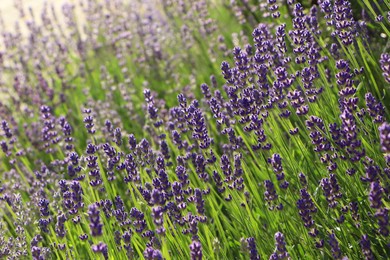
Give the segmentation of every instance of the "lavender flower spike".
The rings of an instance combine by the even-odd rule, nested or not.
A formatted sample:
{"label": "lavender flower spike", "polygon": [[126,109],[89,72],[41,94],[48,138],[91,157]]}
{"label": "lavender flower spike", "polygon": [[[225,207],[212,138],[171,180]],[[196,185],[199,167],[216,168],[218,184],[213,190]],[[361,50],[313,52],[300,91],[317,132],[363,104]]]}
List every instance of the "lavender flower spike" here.
{"label": "lavender flower spike", "polygon": [[385,122],[378,128],[380,135],[380,142],[382,151],[386,153],[390,153],[390,124],[386,122]]}
{"label": "lavender flower spike", "polygon": [[274,253],[271,255],[269,259],[271,260],[282,259],[291,259],[289,253],[287,252],[285,239],[283,234],[281,232],[277,232],[275,235],[275,244],[276,248]]}
{"label": "lavender flower spike", "polygon": [[375,258],[371,250],[371,245],[370,240],[369,240],[367,235],[363,235],[361,240],[360,242],[360,246],[363,254],[366,260],[374,260]]}
{"label": "lavender flower spike", "polygon": [[90,223],[91,235],[95,237],[97,236],[101,236],[102,234],[102,230],[103,224],[101,224],[100,219],[100,212],[96,204],[93,204],[89,206],[89,210],[88,212]]}
{"label": "lavender flower spike", "polygon": [[383,72],[383,75],[385,79],[389,84],[390,82],[390,54],[386,53],[383,53],[381,56],[380,62],[381,68]]}
{"label": "lavender flower spike", "polygon": [[191,260],[201,260],[202,258],[202,246],[200,242],[196,240],[194,240],[190,245],[191,256]]}

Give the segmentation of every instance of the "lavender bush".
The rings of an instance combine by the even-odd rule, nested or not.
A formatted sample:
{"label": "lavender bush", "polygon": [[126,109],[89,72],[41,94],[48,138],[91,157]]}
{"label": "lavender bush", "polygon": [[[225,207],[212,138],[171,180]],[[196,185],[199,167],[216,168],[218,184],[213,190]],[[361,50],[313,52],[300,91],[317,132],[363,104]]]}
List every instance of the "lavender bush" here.
{"label": "lavender bush", "polygon": [[390,193],[390,5],[388,1],[342,0],[296,1],[292,0],[208,1],[201,0],[125,1],[79,0],[76,5],[64,3],[61,14],[48,3],[39,14],[15,0],[21,19],[14,29],[1,26],[0,81],[1,154],[0,175],[0,259],[388,259],[390,255],[389,223]]}

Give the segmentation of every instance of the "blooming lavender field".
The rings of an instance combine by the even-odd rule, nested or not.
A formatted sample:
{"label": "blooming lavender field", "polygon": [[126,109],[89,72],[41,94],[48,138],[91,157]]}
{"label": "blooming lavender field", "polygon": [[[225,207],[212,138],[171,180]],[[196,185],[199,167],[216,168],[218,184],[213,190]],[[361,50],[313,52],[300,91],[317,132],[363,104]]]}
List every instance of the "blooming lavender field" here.
{"label": "blooming lavender field", "polygon": [[20,1],[16,1],[16,12],[22,16],[17,27],[2,26],[0,49],[0,161],[0,259],[252,259],[389,259],[390,160],[390,1],[349,0],[287,1],[277,0],[214,1],[198,0],[128,1],[124,0],[77,0],[63,5],[60,12],[49,4],[39,11],[30,9]]}

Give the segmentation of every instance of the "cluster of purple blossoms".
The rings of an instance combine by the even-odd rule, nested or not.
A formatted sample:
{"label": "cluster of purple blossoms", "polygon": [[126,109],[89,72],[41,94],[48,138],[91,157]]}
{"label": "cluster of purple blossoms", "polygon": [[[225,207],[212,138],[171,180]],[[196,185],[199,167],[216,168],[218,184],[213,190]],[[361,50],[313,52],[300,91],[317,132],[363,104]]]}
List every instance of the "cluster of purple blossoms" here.
{"label": "cluster of purple blossoms", "polygon": [[209,148],[213,141],[213,139],[209,137],[209,136],[206,124],[205,119],[201,110],[198,106],[199,106],[198,102],[193,102],[188,106],[187,111],[187,122],[189,126],[192,130],[193,132],[192,137],[196,140],[198,140],[199,147],[204,150],[208,148]]}
{"label": "cluster of purple blossoms", "polygon": [[38,203],[41,218],[39,220],[39,225],[42,231],[46,233],[50,232],[49,231],[48,226],[52,221],[52,218],[50,217],[49,206],[49,200],[45,198],[41,198]]}
{"label": "cluster of purple blossoms", "polygon": [[122,237],[121,237],[124,244],[123,247],[126,251],[126,253],[127,257],[131,259],[133,257],[134,253],[131,243],[132,233],[131,229],[129,232],[128,230],[123,233]]}
{"label": "cluster of purple blossoms", "polygon": [[342,252],[340,248],[339,243],[334,233],[331,233],[329,236],[329,241],[328,241],[331,248],[331,252],[332,252],[333,259],[341,260],[342,259],[346,259],[342,256]]}
{"label": "cluster of purple blossoms", "polygon": [[250,260],[260,260],[260,255],[259,257],[258,251],[256,247],[256,243],[254,238],[252,237],[246,239],[247,247],[247,248],[249,251],[250,256]]}
{"label": "cluster of purple blossoms", "polygon": [[[220,163],[220,167],[225,177],[223,181],[227,186],[230,190],[235,189],[242,191],[244,187],[244,180],[242,176],[243,175],[243,171],[241,167],[241,154],[235,154],[234,157],[234,170],[232,169],[230,160],[229,159],[228,155],[224,154],[221,156]],[[222,187],[223,185],[222,181],[218,173],[214,172],[213,178],[218,187],[221,193],[225,190],[225,187]]]}
{"label": "cluster of purple blossoms", "polygon": [[76,215],[78,214],[80,209],[81,209],[85,206],[84,205],[82,197],[83,191],[79,181],[73,181],[69,183],[65,180],[60,180],[58,184],[59,184],[62,195],[63,201],[64,210],[65,210],[71,215]]}
{"label": "cluster of purple blossoms", "polygon": [[190,244],[191,260],[202,260],[202,246],[200,242],[196,240],[195,240]]}
{"label": "cluster of purple blossoms", "polygon": [[97,205],[95,204],[91,204],[88,208],[88,214],[90,223],[89,227],[90,226],[91,235],[94,237],[100,236],[102,235],[102,231],[103,225],[101,222],[100,216],[100,212]]}
{"label": "cluster of purple blossoms", "polygon": [[[302,116],[306,115],[309,111],[309,107],[306,105],[305,104],[305,99],[304,99],[302,91],[296,89],[292,91],[290,91],[287,95],[288,100],[289,98],[290,104],[291,106],[296,109],[296,114],[300,116]],[[290,133],[293,135],[297,133],[298,129],[297,131],[298,128],[294,129],[292,129]]]}
{"label": "cluster of purple blossoms", "polygon": [[301,189],[300,193],[301,197],[297,202],[297,207],[299,211],[299,214],[301,218],[304,223],[304,226],[310,230],[309,235],[316,237],[318,233],[318,230],[314,227],[315,223],[312,215],[317,212],[317,208],[314,203],[310,195],[307,191],[306,189]]}
{"label": "cluster of purple blossoms", "polygon": [[380,184],[380,183],[376,181],[372,181],[370,187],[369,199],[371,208],[378,209],[382,207],[383,205],[382,201],[383,189]]}
{"label": "cluster of purple blossoms", "polygon": [[374,215],[378,222],[379,228],[379,233],[384,236],[387,237],[390,235],[389,224],[389,211],[387,208],[383,207],[376,211],[375,215]]}
{"label": "cluster of purple blossoms", "polygon": [[[28,133],[38,130],[38,143],[26,133],[32,147],[15,153],[20,159],[10,160],[19,144],[13,136],[19,136],[18,123],[6,115],[15,132],[3,120],[1,126],[5,139],[0,141],[0,147],[5,154],[3,179],[0,188],[0,203],[6,203],[5,213],[7,224],[12,226],[7,216],[20,226],[8,233],[13,235],[34,221],[29,215],[35,209],[27,209],[15,217],[7,211],[16,211],[19,193],[31,192],[38,207],[35,211],[42,236],[34,236],[30,242],[31,256],[35,259],[45,259],[51,256],[39,244],[45,245],[55,223],[55,234],[61,242],[89,224],[90,234],[78,233],[81,245],[91,246],[92,252],[107,260],[109,251],[117,257],[125,249],[128,258],[163,259],[167,251],[164,243],[172,247],[172,237],[189,236],[192,242],[184,245],[194,260],[210,254],[210,247],[200,244],[205,239],[202,224],[220,225],[220,220],[234,220],[241,212],[234,210],[219,220],[208,210],[220,205],[222,214],[227,205],[236,206],[237,198],[244,198],[255,222],[270,221],[249,207],[258,206],[281,210],[286,206],[286,212],[297,212],[310,236],[314,237],[318,248],[324,247],[323,230],[329,230],[328,222],[314,217],[320,208],[309,192],[317,183],[308,182],[319,176],[299,174],[301,188],[295,209],[288,200],[298,185],[292,178],[286,181],[285,163],[279,154],[287,154],[278,141],[287,141],[290,147],[303,144],[307,133],[314,150],[331,175],[321,180],[320,184],[330,208],[341,208],[340,225],[349,211],[357,227],[366,228],[372,224],[364,209],[371,207],[379,227],[377,234],[362,235],[360,245],[363,256],[373,260],[383,236],[389,236],[388,199],[390,169],[383,167],[382,155],[377,162],[365,156],[364,144],[368,154],[374,153],[375,147],[368,149],[365,137],[371,129],[369,125],[361,127],[367,113],[375,124],[379,124],[380,146],[390,167],[390,125],[386,122],[385,104],[370,92],[365,95],[366,110],[358,110],[360,93],[353,85],[365,80],[362,69],[352,70],[343,50],[351,50],[358,34],[349,0],[317,1],[329,24],[334,27],[333,40],[321,39],[322,27],[316,4],[306,13],[302,4],[287,0],[288,6],[282,10],[293,14],[292,29],[286,38],[286,25],[259,23],[251,1],[233,1],[234,10],[244,20],[257,25],[252,35],[253,47],[244,31],[233,40],[242,43],[243,47],[235,47],[230,55],[234,65],[222,61],[221,68],[225,84],[219,85],[216,77],[211,77],[210,88],[206,83],[199,86],[204,99],[197,101],[191,87],[185,87],[178,96],[178,106],[166,110],[165,101],[148,88],[143,91],[145,100],[144,115],[136,119],[130,94],[132,75],[127,67],[126,54],[137,36],[143,43],[136,46],[143,50],[133,53],[140,65],[138,69],[147,71],[156,78],[156,82],[163,82],[158,69],[163,61],[168,74],[173,74],[170,67],[174,62],[166,58],[159,32],[169,32],[169,23],[158,13],[136,14],[135,35],[126,31],[133,21],[126,16],[119,17],[110,9],[121,5],[120,1],[107,1],[100,6],[89,1],[85,9],[91,13],[91,28],[86,28],[87,40],[79,39],[74,26],[70,43],[50,42],[33,20],[27,24],[36,34],[29,38],[30,44],[58,45],[60,50],[55,61],[41,53],[27,52],[14,43],[21,35],[3,34],[4,42],[18,53],[24,67],[34,57],[34,74],[43,93],[22,86],[32,83],[15,67],[14,87],[17,93],[25,89],[33,93],[33,103],[21,98],[28,108],[24,112],[31,121],[37,111],[32,105],[40,104],[40,123],[26,123],[24,129]],[[62,108],[53,102],[58,96],[63,104],[68,91],[66,63],[61,58],[74,44],[84,61],[88,45],[97,53],[104,47],[98,38],[100,31],[107,32],[105,39],[115,52],[124,81],[115,75],[115,79],[103,67],[101,71],[101,84],[106,96],[104,101],[86,98],[89,109],[85,109],[84,124],[89,134],[77,133],[69,122],[78,122],[70,112],[69,118],[55,116]],[[162,1],[168,16],[185,14],[181,35],[193,42],[184,44],[190,47],[195,45],[190,19],[195,19],[202,37],[215,37],[215,25],[208,13],[206,1],[179,1],[177,13],[168,11],[175,8],[175,1]],[[325,90],[327,98],[336,97],[331,88],[319,87],[324,77],[331,85],[332,75],[326,56],[320,56],[328,51],[323,44],[330,43],[330,53],[339,59],[336,65],[341,124],[333,123],[327,129],[324,122],[337,114],[312,116],[328,100],[320,100],[320,94]],[[369,187],[368,199],[360,201],[359,189],[347,191],[348,184],[337,171],[345,168],[348,175],[361,174],[363,164],[367,175],[356,177]],[[291,259],[285,243],[294,235],[293,229],[286,238],[280,231],[275,234],[275,249],[269,259]],[[256,182],[264,179],[263,167],[264,157],[273,169],[278,183],[264,180],[264,204],[256,200]],[[52,62],[55,68],[54,83],[59,78],[63,89],[51,89],[39,62]],[[342,259],[341,247],[347,252],[347,245],[340,245],[334,233],[329,236],[330,250],[334,259]],[[251,260],[261,259],[254,237],[243,240]],[[269,0],[260,4],[261,8],[268,9],[274,19],[280,16],[278,0]],[[128,144],[123,143],[128,130],[134,131],[146,119],[145,138],[137,140],[133,134],[128,135]],[[380,62],[385,80],[390,83],[390,56],[384,52]],[[18,235],[9,239],[8,243],[27,248],[29,240]],[[237,230],[225,229],[228,239],[252,225],[238,223]],[[34,159],[35,148],[42,148],[51,155]],[[52,243],[49,248],[64,251],[72,248],[68,245]],[[72,7],[64,6],[68,24],[72,24]],[[9,254],[0,237],[0,258]],[[225,52],[228,41],[218,35],[221,50]],[[30,169],[40,164],[49,165],[39,172]],[[98,242],[98,238],[109,238],[114,240],[114,249],[108,241]],[[81,64],[79,73],[84,77],[86,65]],[[305,154],[292,151],[292,159]],[[211,53],[216,44],[210,43],[209,55],[215,57]],[[0,53],[1,64],[3,55],[13,57],[13,53]],[[82,186],[91,188],[92,194],[82,190]],[[289,225],[300,222],[292,216]],[[266,212],[270,217],[284,213]],[[383,21],[383,16],[378,14],[376,21]],[[96,16],[104,17],[104,22],[100,23]],[[83,201],[88,201],[90,205],[86,210]],[[72,249],[65,254],[73,258]],[[120,97],[112,98],[117,89]],[[295,164],[294,169],[300,170],[301,164]],[[315,166],[316,160],[304,166]],[[86,212],[88,223],[82,223]],[[109,12],[105,15],[100,11],[107,8]],[[90,187],[103,187],[98,192]],[[204,103],[212,113],[204,111]],[[270,245],[263,250],[271,253]],[[113,20],[118,20],[118,26],[113,26]],[[301,128],[305,120],[307,131]],[[286,131],[280,137],[271,136]],[[362,233],[353,235],[359,240]],[[130,38],[125,42],[118,42],[123,38]],[[89,173],[85,181],[84,169]],[[276,193],[283,190],[283,198]],[[319,249],[322,256],[328,253]],[[216,122],[207,121],[212,116]],[[214,255],[219,255],[220,246]],[[59,186],[60,191],[51,190]]]}
{"label": "cluster of purple blossoms", "polygon": [[358,213],[358,203],[356,202],[350,202],[349,207],[349,211],[350,209],[352,219],[355,221],[355,225],[356,227],[360,227],[360,223],[358,222],[360,218],[360,215]]}
{"label": "cluster of purple blossoms", "polygon": [[146,109],[148,113],[149,117],[152,121],[155,128],[156,127],[157,128],[163,124],[163,121],[160,119],[158,119],[158,109],[156,106],[154,98],[152,92],[148,89],[144,89],[144,95],[146,103]]}
{"label": "cluster of purple blossoms", "polygon": [[386,122],[384,122],[378,129],[380,134],[380,138],[381,150],[385,153],[390,153],[390,124]]}
{"label": "cluster of purple blossoms", "polygon": [[328,20],[327,22],[329,26],[330,25],[332,24],[331,17],[332,19],[332,12],[333,8],[331,0],[321,0],[320,2],[319,0],[319,4],[321,11],[325,14],[324,18]]}
{"label": "cluster of purple blossoms", "polygon": [[88,174],[90,178],[90,185],[93,187],[99,187],[103,183],[98,162],[98,158],[95,154],[97,153],[98,148],[95,144],[89,143],[86,148],[86,152],[88,155],[85,159],[87,162],[87,166],[89,170],[90,168],[89,174]]}
{"label": "cluster of purple blossoms", "polygon": [[281,232],[277,232],[275,235],[275,244],[276,248],[274,253],[271,255],[269,259],[272,260],[276,260],[283,259],[288,260],[286,259],[291,259],[289,253],[287,252],[285,239],[283,234]]}
{"label": "cluster of purple blossoms", "polygon": [[58,214],[57,218],[57,222],[55,227],[55,231],[58,237],[62,238],[65,237],[66,234],[65,223],[67,220],[67,218],[65,214],[63,212],[62,214]]}
{"label": "cluster of purple blossoms", "polygon": [[342,194],[340,190],[340,187],[337,181],[336,176],[335,174],[330,174],[330,178],[324,178],[322,179],[320,184],[330,208],[335,208],[338,204],[337,200],[338,201],[342,196]]}
{"label": "cluster of purple blossoms", "polygon": [[273,101],[278,103],[278,107],[282,112],[278,115],[283,118],[288,118],[291,114],[290,110],[286,109],[287,105],[286,96],[284,93],[290,88],[294,81],[294,79],[289,76],[285,67],[277,67],[274,71],[276,78],[276,79],[273,83],[273,89],[272,87],[274,98],[273,96]]}
{"label": "cluster of purple blossoms", "polygon": [[80,181],[84,179],[85,177],[85,175],[79,175],[80,171],[81,173],[82,168],[79,163],[80,159],[78,154],[75,152],[70,152],[68,156],[68,165],[67,169],[68,173],[68,176],[74,180]]}
{"label": "cluster of purple blossoms", "polygon": [[[370,183],[370,187],[369,196],[370,207],[376,211],[374,215],[378,222],[379,228],[379,233],[384,236],[388,237],[390,233],[389,226],[389,212],[388,208],[384,206],[383,199],[387,200],[388,187],[387,182],[382,180],[383,178],[387,179],[389,177],[381,172],[381,168],[377,165],[375,165],[374,161],[366,156],[365,165],[366,174],[365,177],[360,177],[361,181]],[[390,127],[385,121],[379,128],[381,150],[386,153],[385,158],[387,161],[390,145]],[[388,168],[384,168],[384,172],[387,174]]]}
{"label": "cluster of purple blossoms", "polygon": [[348,62],[344,60],[340,60],[336,63],[336,67],[340,71],[336,74],[337,82],[340,88],[339,92],[340,98],[339,100],[341,113],[340,117],[342,122],[340,132],[340,136],[334,133],[334,136],[341,137],[340,140],[336,140],[340,147],[346,151],[346,155],[341,156],[342,159],[348,159],[352,162],[358,162],[365,154],[365,150],[362,146],[361,141],[358,137],[357,124],[354,113],[357,109],[358,98],[354,96],[356,89],[353,85],[353,75],[350,70],[350,67]]}
{"label": "cluster of purple blossoms", "polygon": [[282,65],[283,65],[288,62],[288,58],[287,60],[284,56],[286,55],[287,49],[285,38],[286,38],[286,24],[280,24],[276,29],[276,46],[278,50],[280,56],[283,60]]}
{"label": "cluster of purple blossoms", "polygon": [[388,83],[390,83],[390,54],[386,53],[384,53],[381,55],[380,64],[381,68],[383,72],[383,76]]}
{"label": "cluster of purple blossoms", "polygon": [[[269,180],[265,180],[264,183],[265,189],[264,196],[267,203],[269,205],[269,209],[273,210],[278,199],[278,196],[275,189],[273,182]],[[283,207],[282,203],[281,203],[275,207],[278,209],[281,210]]]}
{"label": "cluster of purple blossoms", "polygon": [[52,114],[52,109],[48,106],[43,105],[40,109],[41,113],[41,118],[43,122],[43,127],[41,131],[42,137],[43,146],[42,148],[48,153],[53,153],[54,151],[52,147],[51,149],[51,146],[58,143],[61,139],[56,129],[55,118]]}
{"label": "cluster of purple blossoms", "polygon": [[15,141],[15,140],[13,137],[13,135],[11,129],[10,129],[8,124],[7,121],[3,120],[1,123],[1,129],[3,130],[3,134],[6,138],[6,140],[8,140],[8,144],[7,145],[7,141],[1,140],[0,143],[1,148],[2,150],[8,158],[12,153],[10,147]]}
{"label": "cluster of purple blossoms", "polygon": [[[337,158],[337,154],[334,152],[334,148],[332,147],[331,143],[326,136],[326,131],[324,123],[322,119],[318,117],[314,116],[310,116],[305,122],[307,128],[310,132],[309,136],[311,139],[314,146],[314,151],[319,153],[321,163],[327,165],[327,170],[330,172],[334,172],[337,168],[337,164],[335,160]],[[337,125],[333,125],[329,128],[333,138],[339,138],[336,131],[333,130],[334,127],[337,131]]]}
{"label": "cluster of purple blossoms", "polygon": [[114,147],[107,143],[106,143],[102,145],[102,147],[105,153],[108,157],[107,165],[107,169],[108,181],[113,181],[115,178],[114,174],[114,170],[119,163],[121,159],[121,155],[118,153]]}
{"label": "cluster of purple blossoms", "polygon": [[385,111],[384,107],[382,103],[376,100],[376,99],[371,93],[367,93],[365,96],[365,100],[367,109],[367,112],[371,118],[372,118],[374,123],[381,124],[379,123],[384,123],[385,117]]}
{"label": "cluster of purple blossoms", "polygon": [[156,226],[156,232],[157,234],[161,234],[165,233],[165,229],[163,226],[164,221],[163,217],[164,211],[162,206],[156,206],[152,208],[152,213],[151,215],[153,219],[153,221]]}
{"label": "cluster of purple blossoms", "polygon": [[278,11],[279,7],[277,3],[277,0],[267,0],[268,8],[268,9],[271,13],[271,16],[274,18],[279,18],[280,16],[280,12]]}
{"label": "cluster of purple blossoms", "polygon": [[109,259],[108,258],[108,247],[105,243],[101,242],[95,245],[91,245],[93,246],[91,247],[93,252],[97,253],[101,253],[103,256],[105,260]]}
{"label": "cluster of purple blossoms", "polygon": [[[331,16],[333,17],[332,23],[335,29],[332,36],[338,37],[343,45],[351,45],[354,41],[356,33],[356,24],[354,20],[352,11],[351,4],[348,0],[335,0],[333,6],[333,12]],[[323,2],[328,2],[327,0]]]}
{"label": "cluster of purple blossoms", "polygon": [[93,134],[97,131],[94,128],[94,119],[92,115],[91,114],[91,109],[84,109],[84,111],[83,111],[86,115],[83,121],[87,130],[89,134]]}
{"label": "cluster of purple blossoms", "polygon": [[273,154],[271,158],[268,158],[268,163],[270,163],[272,165],[274,173],[275,173],[277,178],[278,182],[280,182],[279,186],[283,189],[287,189],[289,185],[289,184],[285,179],[285,174],[283,170],[282,161],[282,159],[280,155],[276,153],[274,154]]}
{"label": "cluster of purple blossoms", "polygon": [[289,32],[290,37],[291,37],[295,47],[293,51],[297,56],[295,60],[296,64],[302,64],[306,62],[306,52],[308,47],[307,45],[310,40],[309,38],[311,37],[310,33],[306,26],[305,21],[305,16],[303,12],[303,8],[302,4],[298,3],[294,5],[294,17],[292,22],[293,24],[294,29]]}
{"label": "cluster of purple blossoms", "polygon": [[381,185],[378,181],[372,181],[370,187],[370,191],[369,195],[370,207],[376,210],[375,214],[375,218],[377,219],[379,227],[379,233],[383,235],[384,236],[389,236],[390,232],[389,227],[389,210],[385,207],[384,207],[382,199],[384,194],[384,190]]}
{"label": "cluster of purple blossoms", "polygon": [[43,239],[44,238],[40,235],[35,235],[32,239],[30,245],[31,253],[34,260],[41,260],[46,258],[47,256],[47,248],[39,247],[39,245],[38,245]]}
{"label": "cluster of purple blossoms", "polygon": [[163,256],[160,250],[156,249],[155,249],[152,247],[147,247],[144,252],[143,255],[146,260],[163,260]]}
{"label": "cluster of purple blossoms", "polygon": [[131,154],[127,154],[126,157],[125,161],[117,166],[117,169],[120,170],[124,169],[126,172],[126,174],[123,180],[124,180],[125,183],[129,183],[132,182],[137,183],[140,181],[140,177],[139,172],[137,168],[136,158]]}
{"label": "cluster of purple blossoms", "polygon": [[[99,203],[98,204],[105,214],[107,218],[109,218],[110,212],[115,218],[121,227],[126,228],[131,225],[132,222],[130,218],[130,214],[125,210],[124,202],[118,194],[113,201],[115,203],[113,203],[109,200],[103,200]],[[113,204],[115,205],[115,209],[111,209]]]}
{"label": "cluster of purple blossoms", "polygon": [[366,260],[374,260],[375,258],[372,252],[371,247],[371,243],[367,235],[363,235],[360,241],[360,246],[363,254]]}
{"label": "cluster of purple blossoms", "polygon": [[60,126],[62,127],[62,131],[64,135],[65,149],[68,151],[72,151],[74,147],[73,142],[74,141],[72,135],[73,130],[71,125],[66,121],[65,117],[60,117],[59,120]]}

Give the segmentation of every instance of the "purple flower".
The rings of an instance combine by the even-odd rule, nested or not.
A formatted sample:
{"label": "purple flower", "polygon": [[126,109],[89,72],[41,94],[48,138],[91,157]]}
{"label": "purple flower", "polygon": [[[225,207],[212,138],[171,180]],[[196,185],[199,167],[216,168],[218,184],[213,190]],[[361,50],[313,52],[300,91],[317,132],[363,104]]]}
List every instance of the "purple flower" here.
{"label": "purple flower", "polygon": [[386,53],[381,54],[380,65],[383,72],[383,75],[385,79],[389,84],[390,82],[390,54]]}
{"label": "purple flower", "polygon": [[232,73],[229,65],[226,61],[223,61],[221,65],[221,67],[222,73],[226,81],[227,79],[228,83],[230,81],[232,77]]}
{"label": "purple flower", "polygon": [[199,178],[205,181],[208,181],[209,177],[207,173],[206,172],[206,168],[205,170],[206,165],[206,161],[203,155],[201,154],[197,154],[195,160],[196,171],[198,175]]}
{"label": "purple flower", "polygon": [[349,45],[353,43],[356,32],[356,27],[354,19],[350,2],[347,0],[335,0],[334,2],[332,18],[333,18],[333,24],[336,30],[333,32],[333,36],[336,36],[341,40],[344,45]]}
{"label": "purple flower", "polygon": [[384,114],[385,112],[383,104],[375,99],[375,98],[371,93],[367,93],[365,96],[365,98],[367,109],[368,114],[372,117],[375,123],[383,123],[384,121],[385,116]]}
{"label": "purple flower", "polygon": [[91,204],[88,209],[89,209],[88,213],[90,224],[89,224],[91,232],[91,235],[94,237],[103,235],[102,234],[102,229],[103,225],[100,221],[100,212],[96,204]]}
{"label": "purple flower", "polygon": [[274,253],[270,256],[270,259],[289,259],[290,257],[288,252],[287,252],[285,239],[283,234],[281,232],[277,232],[275,235],[275,244],[276,248]]}
{"label": "purple flower", "polygon": [[299,178],[300,184],[304,187],[308,186],[307,185],[307,179],[305,174],[303,173],[299,173]]}
{"label": "purple flower", "polygon": [[34,260],[39,260],[43,259],[43,256],[41,256],[41,248],[36,246],[32,246],[31,249],[31,253]]}
{"label": "purple flower", "polygon": [[369,241],[367,234],[363,235],[360,241],[360,246],[363,254],[366,260],[374,260],[375,258],[371,250],[371,246],[370,239]]}
{"label": "purple flower", "polygon": [[201,88],[202,93],[207,101],[209,99],[211,98],[211,94],[209,86],[206,84],[201,84],[200,88]]}
{"label": "purple flower", "polygon": [[282,165],[282,159],[279,154],[273,154],[271,158],[268,158],[268,163],[269,163],[273,166],[273,170],[276,175],[277,179],[280,183],[279,186],[284,189],[286,189],[287,188],[289,184],[288,182],[284,180],[285,176]]}
{"label": "purple flower", "polygon": [[339,242],[338,242],[336,237],[334,233],[332,233],[329,235],[329,239],[328,241],[331,248],[332,255],[335,260],[341,260],[343,258],[341,250],[339,246]]}
{"label": "purple flower", "polygon": [[121,146],[122,142],[122,136],[121,129],[119,128],[115,128],[114,133],[115,140],[114,138],[115,143],[119,146]]}
{"label": "purple flower", "polygon": [[38,222],[39,226],[43,232],[48,233],[49,231],[48,227],[52,220],[52,218],[48,215],[50,215],[49,208],[49,200],[44,198],[40,198],[38,204],[40,212],[40,215],[41,217]]}
{"label": "purple flower", "polygon": [[56,131],[55,124],[55,118],[52,114],[52,109],[49,107],[44,105],[40,107],[41,113],[41,118],[43,122],[43,126],[41,132],[42,139],[43,143],[43,147],[47,153],[53,153],[55,149],[51,148],[52,144],[56,144],[57,143],[62,139],[58,136],[58,132]]}
{"label": "purple flower", "polygon": [[134,135],[132,134],[131,133],[128,137],[128,142],[131,150],[134,151],[137,145],[137,141]]}
{"label": "purple flower", "polygon": [[163,226],[164,218],[163,220],[163,216],[164,210],[163,212],[163,207],[159,206],[156,206],[152,208],[152,213],[153,221],[157,227],[157,230],[156,230],[158,234],[165,233],[165,230]]}
{"label": "purple flower", "polygon": [[186,168],[184,166],[178,165],[180,166],[177,166],[175,171],[176,175],[178,178],[180,183],[182,184],[183,188],[187,186],[190,183],[188,174],[186,172]]}
{"label": "purple flower", "polygon": [[39,200],[38,205],[40,208],[40,212],[42,217],[48,217],[49,215],[49,200],[43,198]]}
{"label": "purple flower", "polygon": [[330,178],[324,178],[322,179],[320,184],[322,188],[327,201],[330,208],[335,208],[338,204],[337,200],[342,197],[338,183],[335,175],[334,174],[330,174]]}
{"label": "purple flower", "polygon": [[[336,64],[336,66],[339,71],[336,75],[337,80],[337,84],[341,87],[347,88],[351,88],[353,85],[354,81],[352,80],[353,76],[348,61],[342,60],[338,60]],[[348,95],[352,95],[354,93],[350,91],[346,92],[345,91],[343,92],[339,93],[343,95],[340,96]]]}
{"label": "purple flower", "polygon": [[383,189],[380,184],[379,182],[372,182],[370,186],[370,192],[369,196],[370,204],[371,208],[378,209],[382,207],[382,199]]}
{"label": "purple flower", "polygon": [[277,43],[276,45],[280,53],[283,55],[287,52],[286,42],[285,40],[286,34],[285,32],[286,24],[280,24],[276,29],[276,33],[277,39],[276,37]]}
{"label": "purple flower", "polygon": [[51,222],[51,218],[41,218],[40,220],[39,218],[38,224],[40,228],[43,231],[41,232],[49,233],[49,229],[48,227]]}
{"label": "purple flower", "polygon": [[83,241],[87,240],[88,239],[88,235],[87,234],[83,234],[79,236],[79,239]]}
{"label": "purple flower", "polygon": [[84,123],[86,128],[87,128],[88,133],[93,134],[95,133],[95,129],[93,128],[94,126],[94,119],[92,115],[90,115],[91,111],[90,109],[85,109],[84,112],[85,113],[87,114],[85,118],[83,120]]}
{"label": "purple flower", "polygon": [[380,135],[380,140],[381,148],[384,153],[390,153],[390,124],[386,122],[385,122],[378,128]]}
{"label": "purple flower", "polygon": [[194,190],[195,200],[196,207],[198,214],[203,215],[204,215],[205,211],[204,206],[205,206],[205,202],[203,198],[202,197],[202,193],[200,189],[197,188]]}
{"label": "purple flower", "polygon": [[257,250],[256,245],[255,239],[252,237],[246,239],[247,244],[247,248],[249,251],[250,256],[250,260],[260,260],[260,257]]}
{"label": "purple flower", "polygon": [[371,163],[366,163],[365,168],[366,176],[364,177],[360,177],[361,181],[366,182],[372,182],[377,181],[379,180],[379,176],[381,171],[379,166],[375,165],[374,165]]}
{"label": "purple flower", "polygon": [[64,117],[61,117],[60,120],[61,127],[65,137],[64,140],[66,144],[65,149],[69,151],[73,149],[74,145],[73,147],[72,141],[73,143],[73,138],[71,137],[73,130],[70,124],[66,121]]}
{"label": "purple flower", "polygon": [[[305,227],[310,229],[314,227],[314,221],[312,217],[313,213],[317,212],[317,208],[314,203],[306,189],[301,189],[300,194],[301,194],[301,198],[297,201],[297,206],[299,211],[299,215],[300,215]],[[315,235],[316,233],[315,229],[310,231],[310,235],[311,234]]]}
{"label": "purple flower", "polygon": [[211,144],[213,140],[209,137],[208,132],[205,121],[205,119],[201,110],[201,109],[197,108],[195,104],[192,103],[188,108],[188,117],[190,118],[188,121],[188,125],[192,127],[193,131],[192,137],[197,140],[198,140],[199,146],[202,149],[207,149]]}
{"label": "purple flower", "polygon": [[157,188],[153,189],[151,194],[151,198],[150,202],[154,205],[159,205],[163,206],[166,202],[166,200],[163,192],[159,189],[155,189]]}
{"label": "purple flower", "polygon": [[67,219],[65,214],[59,214],[57,217],[57,221],[55,229],[56,233],[58,237],[63,238],[66,234],[65,225],[64,225]]}
{"label": "purple flower", "polygon": [[144,254],[143,254],[146,260],[162,260],[163,258],[161,251],[157,249],[155,249],[151,247],[147,247],[144,252]]}
{"label": "purple flower", "polygon": [[354,221],[358,221],[360,217],[358,213],[358,203],[356,202],[352,202],[349,204],[349,208],[351,212],[352,218]]}
{"label": "purple flower", "polygon": [[376,211],[375,216],[378,222],[379,226],[379,233],[386,237],[389,236],[390,233],[389,228],[389,210],[386,208],[381,208]]}
{"label": "purple flower", "polygon": [[202,246],[200,242],[196,240],[195,240],[190,244],[191,260],[201,260],[202,258]]}
{"label": "purple flower", "polygon": [[97,253],[101,253],[106,260],[108,259],[108,247],[105,243],[101,242],[98,243],[100,244],[92,245],[92,247],[91,247],[93,252]]}
{"label": "purple flower", "polygon": [[137,233],[141,233],[146,227],[146,222],[144,218],[144,213],[136,208],[134,206],[130,211],[130,213],[129,213],[132,219],[133,218],[134,219],[133,224],[134,228],[135,226],[135,230]]}
{"label": "purple flower", "polygon": [[276,193],[276,189],[275,191],[274,185],[271,180],[266,180],[264,181],[264,185],[266,189],[266,191],[264,193],[265,199],[270,206],[271,209],[273,209],[273,206],[271,206],[272,203],[278,199],[278,195]]}

